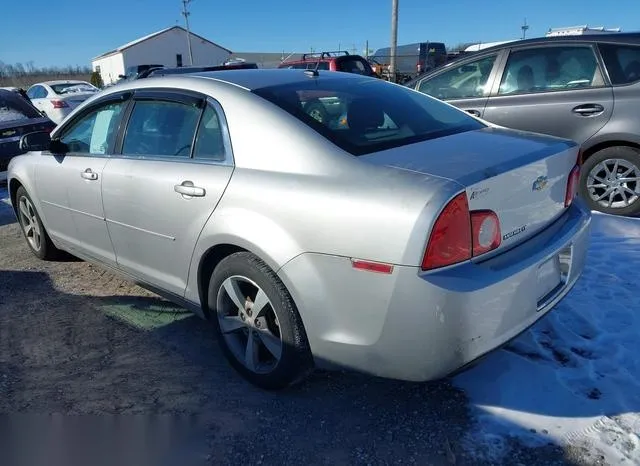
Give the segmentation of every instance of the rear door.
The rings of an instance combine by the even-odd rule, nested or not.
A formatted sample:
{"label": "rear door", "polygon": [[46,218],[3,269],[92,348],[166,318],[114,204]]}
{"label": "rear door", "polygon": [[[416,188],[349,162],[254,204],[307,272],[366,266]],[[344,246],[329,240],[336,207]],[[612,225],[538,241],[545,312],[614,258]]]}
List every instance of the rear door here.
{"label": "rear door", "polygon": [[510,128],[536,132],[571,139],[581,144],[601,129],[611,117],[613,109],[613,90],[607,82],[593,46],[589,44],[554,44],[511,49],[500,77],[496,82],[484,112],[484,119],[493,123]]}
{"label": "rear door", "polygon": [[419,91],[437,98],[464,110],[477,117],[483,117],[486,104],[504,53],[496,52],[491,54],[477,55],[471,59],[441,70],[416,81],[414,88]]}
{"label": "rear door", "polygon": [[107,165],[103,182],[104,209],[109,233],[115,250],[118,266],[148,283],[182,296],[185,291],[191,257],[199,234],[221,198],[233,172],[233,161],[229,136],[222,108],[216,101],[194,94],[150,89],[137,92],[124,130],[120,137],[118,155],[113,156]]}

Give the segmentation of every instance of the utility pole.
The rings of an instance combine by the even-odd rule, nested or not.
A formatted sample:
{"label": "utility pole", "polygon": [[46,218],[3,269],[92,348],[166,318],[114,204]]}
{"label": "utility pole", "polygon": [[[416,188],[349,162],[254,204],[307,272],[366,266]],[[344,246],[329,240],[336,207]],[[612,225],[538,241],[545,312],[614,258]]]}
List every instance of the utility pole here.
{"label": "utility pole", "polygon": [[189,17],[190,13],[187,9],[187,5],[193,0],[182,0],[183,5],[183,9],[182,14],[185,18],[186,27],[188,44],[189,57],[190,61],[190,65],[193,65],[193,58],[190,33],[188,15]]}
{"label": "utility pole", "polygon": [[368,40],[366,40],[365,47],[365,58],[367,58],[368,60],[369,54],[369,44]]}
{"label": "utility pole", "polygon": [[526,32],[529,28],[529,25],[527,25],[526,18],[524,19],[524,23],[521,27],[522,31],[522,39],[524,40],[526,37]]}
{"label": "utility pole", "polygon": [[390,61],[390,70],[391,78],[392,82],[396,83],[396,62],[397,40],[398,7],[399,0],[392,0],[391,34]]}

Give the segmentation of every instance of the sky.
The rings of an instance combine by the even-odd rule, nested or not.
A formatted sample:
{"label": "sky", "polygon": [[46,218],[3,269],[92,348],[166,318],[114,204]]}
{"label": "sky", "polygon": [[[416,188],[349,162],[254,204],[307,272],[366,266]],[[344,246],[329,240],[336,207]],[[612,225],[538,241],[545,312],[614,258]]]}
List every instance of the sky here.
{"label": "sky", "polygon": [[[356,53],[364,54],[366,40],[371,50],[390,45],[391,0],[325,0],[318,2],[295,0],[192,0],[189,6],[191,31],[236,52],[302,52],[316,50],[356,49]],[[110,0],[106,1],[82,0],[23,0],[14,7],[0,9],[0,62],[16,64],[32,61],[35,66],[90,65],[92,58],[142,36],[176,24],[184,25],[181,0]],[[506,0],[399,0],[398,44],[429,41],[443,42],[449,46],[467,42],[487,42],[520,38],[522,25],[525,18],[530,26],[526,37],[543,36],[549,28],[577,25],[620,27],[625,31],[640,30],[640,0],[616,0],[610,3],[597,0],[537,0],[533,2]],[[31,12],[41,12],[33,22]]]}

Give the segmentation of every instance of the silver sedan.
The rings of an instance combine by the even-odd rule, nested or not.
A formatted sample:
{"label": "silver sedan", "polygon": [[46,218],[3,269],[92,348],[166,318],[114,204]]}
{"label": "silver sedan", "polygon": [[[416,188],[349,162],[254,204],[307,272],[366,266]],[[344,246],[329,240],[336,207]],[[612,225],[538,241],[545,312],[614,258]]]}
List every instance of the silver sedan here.
{"label": "silver sedan", "polygon": [[214,322],[223,352],[236,370],[252,383],[265,388],[281,388],[303,379],[313,367],[348,369],[402,380],[425,381],[444,377],[515,337],[547,313],[567,294],[582,273],[592,217],[576,194],[580,170],[579,148],[571,141],[496,127],[426,95],[382,80],[345,73],[292,70],[230,70],[136,81],[105,89],[76,108],[52,133],[31,133],[20,142],[30,152],[12,160],[8,173],[11,200],[30,249],[41,259],[54,259],[61,250],[114,270]]}

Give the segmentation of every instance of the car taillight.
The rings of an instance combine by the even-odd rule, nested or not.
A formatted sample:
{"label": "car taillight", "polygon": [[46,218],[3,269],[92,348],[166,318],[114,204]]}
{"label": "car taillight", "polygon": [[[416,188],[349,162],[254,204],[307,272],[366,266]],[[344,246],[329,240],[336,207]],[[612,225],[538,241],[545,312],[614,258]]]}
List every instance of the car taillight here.
{"label": "car taillight", "polygon": [[572,203],[578,192],[579,181],[580,175],[580,165],[575,165],[571,171],[568,178],[564,206],[569,207]]}
{"label": "car taillight", "polygon": [[472,255],[477,256],[483,254],[496,248],[501,244],[501,232],[498,218],[495,212],[491,211],[473,211],[471,215],[472,234],[473,244]]}
{"label": "car taillight", "polygon": [[497,248],[501,243],[501,235],[499,221],[495,212],[487,210],[475,211],[470,212],[466,193],[464,191],[452,199],[439,215],[432,230],[422,262],[421,270],[430,270],[462,262]]}
{"label": "car taillight", "polygon": [[53,108],[57,108],[56,109],[68,107],[68,105],[65,101],[61,100],[51,100],[51,102],[53,106]]}

